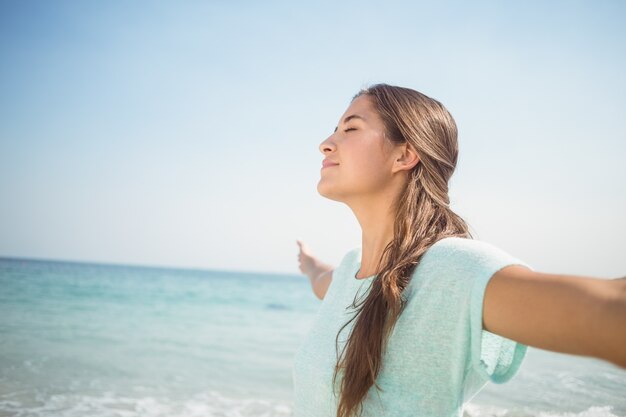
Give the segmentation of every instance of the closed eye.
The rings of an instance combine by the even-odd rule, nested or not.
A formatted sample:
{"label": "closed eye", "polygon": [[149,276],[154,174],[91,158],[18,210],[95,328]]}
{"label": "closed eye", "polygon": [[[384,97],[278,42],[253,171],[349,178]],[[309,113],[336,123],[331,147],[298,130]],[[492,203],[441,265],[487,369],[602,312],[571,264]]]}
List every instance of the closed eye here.
{"label": "closed eye", "polygon": [[352,128],[348,128],[343,131],[345,132],[351,131],[353,130],[357,130],[356,128],[350,127]]}

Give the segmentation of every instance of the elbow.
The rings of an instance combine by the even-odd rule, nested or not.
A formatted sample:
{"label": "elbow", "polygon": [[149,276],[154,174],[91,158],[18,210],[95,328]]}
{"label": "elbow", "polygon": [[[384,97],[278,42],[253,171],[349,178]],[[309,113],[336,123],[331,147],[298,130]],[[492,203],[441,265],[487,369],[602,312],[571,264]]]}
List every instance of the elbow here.
{"label": "elbow", "polygon": [[619,349],[621,353],[617,363],[616,364],[622,368],[626,369],[626,277],[615,282],[619,283],[617,285],[620,287],[618,291],[620,295],[619,298],[619,302],[620,306],[619,310],[621,313],[622,322],[621,329],[621,349]]}
{"label": "elbow", "polygon": [[607,349],[605,359],[621,368],[626,369],[626,279],[611,280],[613,287],[610,298],[606,302],[607,307],[605,315],[605,322],[608,324],[605,333],[609,343],[605,345],[610,348]]}
{"label": "elbow", "polygon": [[626,370],[626,354],[624,353],[626,350],[626,346],[622,346],[622,352],[615,356],[611,358],[607,358],[608,361],[617,366],[621,368]]}
{"label": "elbow", "polygon": [[613,362],[615,365],[621,368],[626,370],[626,359],[622,358],[622,360],[618,362]]}

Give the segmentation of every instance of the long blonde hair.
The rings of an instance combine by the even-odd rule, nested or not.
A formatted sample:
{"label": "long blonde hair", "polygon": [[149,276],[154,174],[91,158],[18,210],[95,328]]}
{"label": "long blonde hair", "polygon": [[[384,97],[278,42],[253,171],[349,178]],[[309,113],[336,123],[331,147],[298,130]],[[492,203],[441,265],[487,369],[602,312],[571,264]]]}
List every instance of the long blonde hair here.
{"label": "long blonde hair", "polygon": [[337,413],[337,417],[349,417],[362,413],[362,403],[372,384],[381,389],[375,382],[381,368],[383,356],[389,336],[406,303],[401,296],[422,256],[429,247],[442,238],[453,236],[473,238],[465,221],[449,208],[448,183],[456,166],[458,155],[457,128],[453,118],[444,106],[438,101],[411,89],[383,84],[378,84],[362,90],[354,98],[365,95],[369,98],[384,122],[386,138],[396,144],[409,143],[421,159],[409,174],[406,186],[395,202],[394,239],[386,246],[376,268],[377,274],[366,297],[358,303],[354,300],[351,307],[356,311],[353,317],[340,329],[336,339],[337,351],[339,334],[352,321],[356,321],[341,353],[338,357],[332,382],[334,387],[339,373],[343,372]]}

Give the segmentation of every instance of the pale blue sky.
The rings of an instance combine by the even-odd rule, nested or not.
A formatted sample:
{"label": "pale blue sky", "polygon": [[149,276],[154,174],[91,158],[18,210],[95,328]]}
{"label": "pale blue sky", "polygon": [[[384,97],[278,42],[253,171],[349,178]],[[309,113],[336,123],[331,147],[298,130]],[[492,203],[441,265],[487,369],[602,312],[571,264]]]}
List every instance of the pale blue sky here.
{"label": "pale blue sky", "polygon": [[487,2],[278,2],[274,1],[188,2],[35,2],[1,1],[0,12],[0,256],[7,256],[272,272],[298,272],[296,237],[301,237],[328,262],[337,263],[349,249],[361,244],[358,224],[347,207],[319,196],[316,190],[322,156],[317,146],[334,128],[353,95],[363,86],[380,81],[413,88],[444,102],[459,125],[460,158],[451,183],[451,206],[468,221],[476,236],[503,249],[543,271],[607,277],[626,275],[626,163],[626,5],[621,1]]}

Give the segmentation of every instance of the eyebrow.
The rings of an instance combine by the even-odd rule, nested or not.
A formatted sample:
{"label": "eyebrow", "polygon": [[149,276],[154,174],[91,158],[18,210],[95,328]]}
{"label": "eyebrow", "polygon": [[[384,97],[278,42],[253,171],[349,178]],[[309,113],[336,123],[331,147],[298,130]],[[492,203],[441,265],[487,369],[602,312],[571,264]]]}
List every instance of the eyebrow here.
{"label": "eyebrow", "polygon": [[[357,118],[365,121],[365,118],[357,114],[354,114],[347,116],[343,121],[344,124],[353,119],[357,119]],[[339,127],[335,127],[334,132],[336,132],[338,128]]]}

